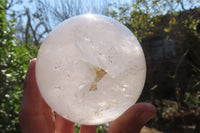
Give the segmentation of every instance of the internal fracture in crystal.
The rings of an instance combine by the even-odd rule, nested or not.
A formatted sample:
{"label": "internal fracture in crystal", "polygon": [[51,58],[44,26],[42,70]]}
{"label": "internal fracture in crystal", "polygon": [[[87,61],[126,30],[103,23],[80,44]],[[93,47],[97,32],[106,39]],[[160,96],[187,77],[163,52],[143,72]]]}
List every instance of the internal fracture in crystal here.
{"label": "internal fracture in crystal", "polygon": [[94,73],[95,71],[96,76],[94,80],[91,85],[90,90],[90,91],[94,91],[97,90],[97,84],[103,77],[106,73],[103,69],[96,67],[98,68],[94,68]]}

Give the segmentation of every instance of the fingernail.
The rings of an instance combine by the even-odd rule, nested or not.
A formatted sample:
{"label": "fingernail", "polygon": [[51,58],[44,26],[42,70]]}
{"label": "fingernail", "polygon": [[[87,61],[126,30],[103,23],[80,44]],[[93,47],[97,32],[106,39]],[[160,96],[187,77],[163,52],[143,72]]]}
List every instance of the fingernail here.
{"label": "fingernail", "polygon": [[35,58],[34,58],[30,60],[29,63],[29,64],[33,61],[37,59]]}

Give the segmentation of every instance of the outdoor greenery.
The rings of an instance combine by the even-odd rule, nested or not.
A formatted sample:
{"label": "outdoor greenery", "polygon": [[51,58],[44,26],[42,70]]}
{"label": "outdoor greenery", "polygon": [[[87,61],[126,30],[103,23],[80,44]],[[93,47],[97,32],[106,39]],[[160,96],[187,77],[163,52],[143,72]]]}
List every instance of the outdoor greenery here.
{"label": "outdoor greenery", "polygon": [[11,131],[9,132],[19,131],[19,126],[18,115],[22,93],[22,89],[25,76],[29,61],[31,58],[35,57],[36,53],[36,49],[34,45],[30,43],[17,45],[17,40],[15,36],[15,30],[14,25],[15,19],[13,18],[12,20],[8,21],[6,19],[6,5],[7,1],[6,0],[2,0],[1,2],[0,0],[0,58],[0,112],[0,130],[2,133]]}
{"label": "outdoor greenery", "polygon": [[[119,4],[118,2],[109,4],[105,1],[104,4],[107,8],[102,11],[98,7],[98,12],[103,13],[119,21],[128,27],[137,37],[144,49],[146,57],[148,70],[147,75],[147,79],[143,93],[139,101],[145,101],[153,103],[157,108],[157,116],[147,125],[164,131],[167,130],[178,131],[185,130],[189,132],[200,132],[200,56],[200,8],[194,5],[200,5],[200,2],[193,0],[188,1],[182,0],[136,0],[132,3],[127,3]],[[57,23],[72,16],[80,14],[84,11],[77,6],[77,3],[69,2],[66,6],[62,11],[57,8],[46,1],[36,0],[36,10],[31,11],[29,7],[23,8],[23,10],[15,11],[12,7],[16,5],[22,6],[23,2],[19,0],[17,2],[14,0],[1,0],[0,3],[0,132],[4,133],[9,132],[20,132],[18,116],[21,101],[23,84],[29,61],[37,56],[38,49],[45,37],[53,28],[52,19],[56,19]],[[159,40],[172,43],[175,47],[171,52],[176,52],[169,55],[165,53],[158,59],[154,59],[155,51],[152,44]],[[97,128],[97,133],[103,133],[107,129],[102,125]],[[80,125],[76,125],[75,132],[79,132]],[[76,9],[72,10],[68,7],[71,3]],[[169,43],[168,45],[161,45],[163,49],[168,48]],[[194,128],[189,129],[190,126],[194,126]],[[94,4],[89,7],[96,6]],[[65,3],[60,4],[65,6]],[[152,47],[149,49],[146,47]],[[50,13],[51,17],[48,16]]]}

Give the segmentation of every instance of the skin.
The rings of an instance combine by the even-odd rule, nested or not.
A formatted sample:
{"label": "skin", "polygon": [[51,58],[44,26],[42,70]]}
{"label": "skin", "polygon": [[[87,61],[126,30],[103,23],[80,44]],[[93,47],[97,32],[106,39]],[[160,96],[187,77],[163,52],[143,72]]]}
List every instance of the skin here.
{"label": "skin", "polygon": [[[36,59],[34,59],[30,61],[30,62],[26,77],[24,84],[24,88],[22,102],[20,110],[19,117],[22,133],[74,133],[74,123],[63,118],[57,114],[55,116],[54,112],[45,102],[40,94],[36,81],[35,73],[35,69]],[[151,104],[147,103],[139,103],[137,104],[136,104],[131,107],[118,118],[111,123],[108,133],[139,133],[141,129],[144,125],[147,122],[155,115],[156,111],[155,107]],[[96,126],[92,126],[82,125],[80,131],[80,133],[95,133],[96,131]]]}

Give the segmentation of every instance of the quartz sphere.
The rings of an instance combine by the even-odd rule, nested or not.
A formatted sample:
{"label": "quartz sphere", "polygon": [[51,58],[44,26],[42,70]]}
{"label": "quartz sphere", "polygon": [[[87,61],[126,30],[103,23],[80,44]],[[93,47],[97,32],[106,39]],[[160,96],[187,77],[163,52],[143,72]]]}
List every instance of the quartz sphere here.
{"label": "quartz sphere", "polygon": [[59,25],[50,33],[41,46],[38,53],[36,67],[36,78],[39,89],[44,99],[47,103],[56,113],[69,120],[80,124],[93,125],[102,124],[113,120],[118,117],[137,101],[138,98],[142,91],[146,76],[146,64],[143,51],[138,41],[131,31],[122,24],[108,17],[100,15],[87,14],[78,16],[68,19]]}

